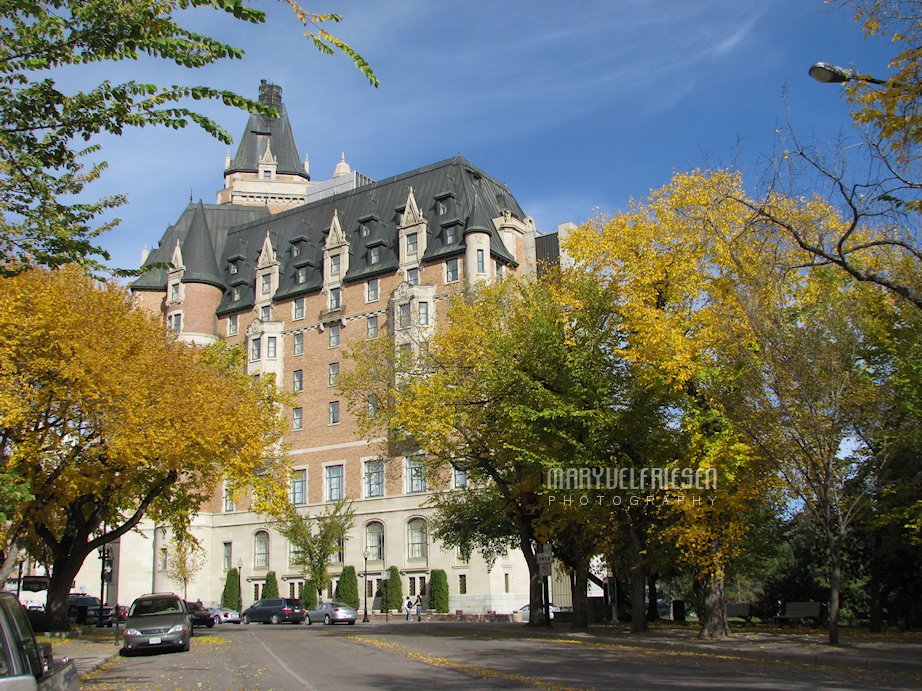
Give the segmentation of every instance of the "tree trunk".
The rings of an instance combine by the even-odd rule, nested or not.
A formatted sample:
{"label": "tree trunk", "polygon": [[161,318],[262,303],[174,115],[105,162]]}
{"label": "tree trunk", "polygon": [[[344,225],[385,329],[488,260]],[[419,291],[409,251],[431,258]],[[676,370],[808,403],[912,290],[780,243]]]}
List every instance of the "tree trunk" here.
{"label": "tree trunk", "polygon": [[646,609],[645,604],[646,600],[645,595],[646,575],[641,565],[636,565],[631,572],[631,633],[638,633],[647,631]]}
{"label": "tree trunk", "polygon": [[56,631],[67,631],[70,627],[67,608],[67,596],[83,563],[83,559],[76,560],[69,554],[58,555],[54,562],[49,581],[46,608],[49,630]]}
{"label": "tree trunk", "polygon": [[526,530],[520,530],[519,545],[527,564],[529,572],[529,625],[544,625],[543,587],[536,556],[532,545],[532,541]]}
{"label": "tree trunk", "polygon": [[18,561],[20,554],[20,546],[15,540],[8,545],[8,548],[4,555],[2,566],[0,566],[0,584],[6,584],[13,569]]}
{"label": "tree trunk", "polygon": [[829,619],[828,628],[830,645],[839,645],[839,633],[838,629],[840,604],[839,601],[840,595],[841,573],[841,555],[839,546],[836,540],[830,535],[830,577],[829,606]]}
{"label": "tree trunk", "polygon": [[589,567],[589,561],[586,559],[578,563],[571,578],[571,595],[573,606],[573,612],[572,629],[588,629],[588,601],[587,594]]}
{"label": "tree trunk", "polygon": [[720,574],[710,576],[704,584],[705,590],[703,600],[703,608],[699,638],[712,640],[725,638],[731,635],[726,616],[726,611],[724,595],[724,574]]}
{"label": "tree trunk", "polygon": [[648,577],[647,617],[647,621],[655,621],[659,619],[658,610],[658,597],[656,585],[658,577],[656,573],[651,573]]}
{"label": "tree trunk", "polygon": [[868,587],[870,603],[870,632],[880,633],[882,629],[881,575],[879,564],[879,558],[882,540],[880,530],[874,530],[873,550],[870,561],[870,577]]}

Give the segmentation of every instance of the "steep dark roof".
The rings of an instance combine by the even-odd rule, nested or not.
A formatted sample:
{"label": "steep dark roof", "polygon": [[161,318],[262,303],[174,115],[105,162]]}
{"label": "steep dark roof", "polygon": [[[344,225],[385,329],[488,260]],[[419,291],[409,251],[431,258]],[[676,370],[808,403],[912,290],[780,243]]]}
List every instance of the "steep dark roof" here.
{"label": "steep dark roof", "polygon": [[545,272],[547,267],[557,266],[560,262],[560,249],[559,234],[556,232],[536,236],[535,248],[536,253],[537,271],[540,278]]}
{"label": "steep dark roof", "polygon": [[[270,215],[268,209],[262,206],[246,206],[227,204],[221,205],[211,204],[194,204],[190,202],[174,225],[168,226],[157,247],[150,252],[144,264],[145,267],[155,263],[169,264],[171,260],[174,247],[178,240],[182,248],[197,209],[200,205],[203,211],[216,262],[224,253],[226,239],[229,229]],[[167,271],[161,267],[145,271],[132,285],[133,290],[145,290],[162,291],[166,289]],[[218,276],[223,276],[219,269]],[[184,257],[184,261],[188,262],[188,258]]]}
{"label": "steep dark roof", "polygon": [[181,244],[182,257],[185,267],[182,283],[202,283],[212,285],[224,289],[224,284],[217,263],[216,255],[210,234],[203,205],[201,201],[195,207],[188,231],[184,240]]}
{"label": "steep dark roof", "polygon": [[245,129],[240,139],[236,154],[225,174],[236,172],[257,173],[259,162],[266,150],[266,146],[270,146],[272,155],[277,159],[277,173],[282,174],[296,175],[308,180],[309,176],[305,171],[296,144],[287,112],[281,97],[282,87],[263,81],[260,86],[259,101],[276,108],[279,113],[278,117],[251,114]]}

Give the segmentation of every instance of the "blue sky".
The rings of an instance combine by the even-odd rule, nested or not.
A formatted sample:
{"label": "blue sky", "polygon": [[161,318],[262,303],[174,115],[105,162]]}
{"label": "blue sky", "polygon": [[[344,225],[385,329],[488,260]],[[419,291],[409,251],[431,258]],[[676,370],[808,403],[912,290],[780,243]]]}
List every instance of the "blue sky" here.
{"label": "blue sky", "polygon": [[[68,76],[76,84],[106,78],[228,87],[255,98],[260,78],[280,84],[301,154],[309,154],[314,179],[327,179],[343,151],[352,168],[378,180],[459,154],[506,184],[541,231],[552,231],[564,221],[582,222],[597,212],[612,213],[667,182],[676,171],[736,164],[753,188],[789,118],[802,138],[834,138],[850,127],[840,87],[815,83],[806,73],[813,61],[825,60],[885,77],[892,50],[883,40],[867,41],[848,12],[815,0],[588,0],[581,2],[449,0],[341,0],[335,3],[302,3],[314,11],[339,11],[345,21],[333,29],[371,63],[382,83],[374,90],[344,56],[322,57],[303,36],[298,23],[281,3],[259,5],[269,9],[269,21],[263,26],[243,25],[201,10],[191,14],[190,24],[245,49],[245,58],[195,71],[149,61],[78,70]],[[194,126],[184,130],[144,129],[101,140],[110,169],[89,189],[96,195],[127,192],[130,203],[118,211],[122,224],[102,238],[117,267],[137,267],[142,246],[155,244],[168,224],[176,220],[190,197],[212,203],[221,185],[226,147]],[[246,122],[246,114],[212,103],[203,109],[238,138]]]}

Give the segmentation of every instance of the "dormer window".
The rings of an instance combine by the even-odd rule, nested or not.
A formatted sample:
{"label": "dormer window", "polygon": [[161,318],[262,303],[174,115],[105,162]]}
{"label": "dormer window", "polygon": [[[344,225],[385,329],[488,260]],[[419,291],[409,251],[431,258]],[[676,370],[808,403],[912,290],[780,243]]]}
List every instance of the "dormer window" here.
{"label": "dormer window", "polygon": [[445,236],[446,244],[452,244],[457,242],[457,226],[450,226],[445,229]]}
{"label": "dormer window", "polygon": [[364,223],[363,223],[361,224],[360,225],[360,236],[362,237],[366,237],[369,235],[370,231],[368,225]]}
{"label": "dormer window", "polygon": [[381,256],[380,247],[375,247],[369,248],[369,264],[376,264],[380,262]]}
{"label": "dormer window", "polygon": [[438,215],[442,216],[448,213],[448,206],[443,200],[439,200],[437,204],[437,211]]}
{"label": "dormer window", "polygon": [[411,256],[417,254],[418,250],[418,237],[417,233],[409,233],[406,238],[406,244],[407,254]]}
{"label": "dormer window", "polygon": [[232,300],[236,302],[240,300],[240,290],[237,286],[232,289]]}
{"label": "dormer window", "polygon": [[295,257],[300,256],[301,252],[300,246],[296,244],[292,246],[292,256]]}
{"label": "dormer window", "polygon": [[271,274],[266,274],[261,277],[261,293],[264,295],[270,293],[271,289]]}
{"label": "dormer window", "polygon": [[330,272],[331,276],[338,276],[340,273],[340,255],[336,254],[330,256]]}
{"label": "dormer window", "polygon": [[170,290],[170,301],[175,302],[179,300],[179,292],[180,286],[179,282],[171,283]]}
{"label": "dormer window", "polygon": [[229,266],[229,274],[232,275],[236,275],[238,272],[238,267],[236,263],[231,263]]}
{"label": "dormer window", "polygon": [[307,278],[307,267],[299,267],[296,271],[296,281],[298,284],[302,284],[306,282]]}

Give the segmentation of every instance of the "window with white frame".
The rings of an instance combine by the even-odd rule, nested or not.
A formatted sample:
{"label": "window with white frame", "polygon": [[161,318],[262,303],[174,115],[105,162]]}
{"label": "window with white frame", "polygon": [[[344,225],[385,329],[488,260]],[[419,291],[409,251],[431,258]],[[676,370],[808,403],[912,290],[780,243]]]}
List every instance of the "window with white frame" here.
{"label": "window with white frame", "polygon": [[271,306],[267,305],[260,308],[260,317],[261,321],[266,322],[271,321]]}
{"label": "window with white frame", "polygon": [[173,302],[179,301],[180,282],[172,282],[170,288],[170,301]]}
{"label": "window with white frame", "polygon": [[340,420],[340,408],[339,401],[331,401],[328,405],[329,424],[334,425],[339,424]]}
{"label": "window with white frame", "polygon": [[296,284],[302,284],[306,283],[307,279],[307,267],[305,266],[303,267],[298,267],[296,270]]}
{"label": "window with white frame", "polygon": [[224,512],[231,512],[235,510],[234,494],[231,483],[225,480],[223,487],[223,508]]}
{"label": "window with white frame", "polygon": [[365,461],[364,474],[364,490],[366,498],[381,497],[384,495],[384,464],[382,459],[373,459]]}
{"label": "window with white frame", "polygon": [[261,340],[259,336],[254,336],[250,338],[250,359],[253,361],[259,360],[261,357]]}
{"label": "window with white frame", "polygon": [[407,270],[407,283],[412,286],[419,285],[420,279],[419,269],[415,267]]}
{"label": "window with white frame", "polygon": [[338,362],[334,362],[329,364],[328,371],[328,386],[332,387],[336,385],[336,381],[340,370],[340,366]]}
{"label": "window with white frame", "polygon": [[366,287],[366,301],[370,302],[378,300],[380,295],[380,282],[378,278],[367,280]]}
{"label": "window with white frame", "polygon": [[459,278],[459,260],[455,258],[447,260],[445,265],[446,269],[446,283],[458,282]]}
{"label": "window with white frame", "polygon": [[292,426],[293,430],[298,431],[303,428],[303,408],[299,407],[295,407],[292,412]]}
{"label": "window with white frame", "polygon": [[298,333],[293,335],[293,355],[303,355],[303,346],[304,340],[303,333]]}
{"label": "window with white frame", "polygon": [[411,456],[406,459],[406,469],[407,493],[414,493],[425,492],[427,488],[425,469],[419,456]]}
{"label": "window with white frame", "polygon": [[306,469],[297,469],[292,472],[290,487],[290,493],[291,503],[295,505],[301,505],[306,503]]}
{"label": "window with white frame", "polygon": [[[340,538],[337,543],[336,547],[330,555],[329,563],[333,564],[341,564],[344,559],[344,539]],[[332,597],[335,592],[335,587],[333,591],[330,595]]]}
{"label": "window with white frame", "polygon": [[239,315],[232,315],[228,317],[227,326],[227,332],[228,336],[232,336],[237,334],[239,329]]}
{"label": "window with white frame", "polygon": [[236,263],[237,262],[231,262],[229,265],[229,274],[231,275],[235,275],[238,273],[239,269]]}
{"label": "window with white frame", "polygon": [[381,252],[380,247],[376,246],[369,249],[369,264],[379,264],[381,257]]}
{"label": "window with white frame", "polygon": [[429,303],[427,302],[423,301],[418,303],[419,325],[429,325]]}
{"label": "window with white frame", "polygon": [[457,226],[450,226],[445,229],[445,233],[446,243],[451,244],[457,242]]}
{"label": "window with white frame", "polygon": [[222,546],[222,567],[224,571],[228,571],[232,566],[232,542],[224,542]]}
{"label": "window with white frame", "polygon": [[270,293],[271,289],[271,274],[265,274],[261,276],[261,294],[265,295]]}
{"label": "window with white frame", "polygon": [[293,370],[292,382],[293,392],[299,392],[303,390],[303,370]]}
{"label": "window with white frame", "polygon": [[180,332],[182,325],[182,313],[175,313],[168,316],[168,324],[171,329],[176,332]]}
{"label": "window with white frame", "polygon": [[[303,564],[303,553],[299,545],[293,542],[289,542],[288,549],[288,561],[289,565],[299,565]],[[290,582],[292,586],[295,583]]]}
{"label": "window with white frame", "polygon": [[425,520],[421,518],[414,518],[409,521],[407,525],[408,529],[408,557],[411,559],[422,559],[427,557],[428,553],[427,524]]}
{"label": "window with white frame", "polygon": [[331,288],[329,295],[329,309],[339,309],[341,306],[341,288]]}
{"label": "window with white frame", "polygon": [[366,547],[368,551],[368,560],[383,560],[384,556],[384,527],[382,522],[374,521],[367,524],[365,533],[366,541]]}
{"label": "window with white frame", "polygon": [[410,303],[404,303],[399,305],[398,306],[398,325],[400,329],[408,328],[411,324],[411,320]]}
{"label": "window with white frame", "polygon": [[465,488],[468,486],[469,478],[468,470],[461,468],[454,468],[453,477],[454,475],[454,488]]}
{"label": "window with white frame", "polygon": [[340,344],[340,324],[331,324],[328,329],[329,348],[338,347]]}
{"label": "window with white frame", "polygon": [[305,310],[305,298],[301,297],[297,298],[293,301],[293,319],[299,320],[304,318]]}
{"label": "window with white frame", "polygon": [[330,276],[339,276],[341,269],[341,262],[339,254],[335,254],[330,256]]}
{"label": "window with white frame", "polygon": [[325,497],[326,501],[337,501],[344,498],[344,469],[343,465],[331,465],[325,467]]}
{"label": "window with white frame", "polygon": [[378,334],[378,316],[371,316],[367,318],[367,338],[372,339],[377,338]]}
{"label": "window with white frame", "polygon": [[254,536],[254,560],[253,567],[259,569],[266,569],[269,565],[269,533],[266,531],[258,531]]}
{"label": "window with white frame", "polygon": [[276,358],[277,352],[277,337],[273,336],[268,336],[267,341],[266,354],[267,358],[273,359]]}
{"label": "window with white frame", "polygon": [[418,237],[417,233],[411,233],[406,236],[406,243],[407,255],[410,256],[416,255],[418,251]]}
{"label": "window with white frame", "polygon": [[481,274],[485,273],[485,254],[483,249],[477,249],[476,253],[477,273]]}

